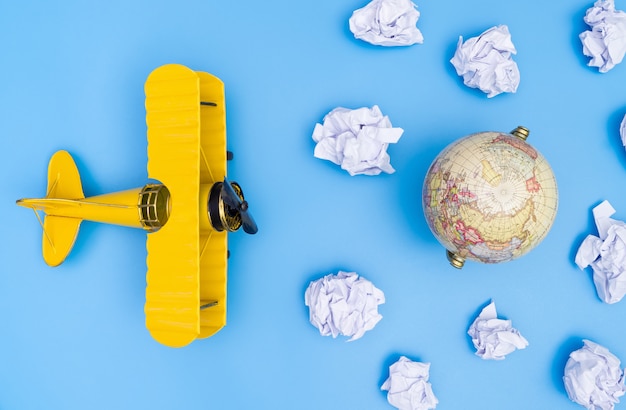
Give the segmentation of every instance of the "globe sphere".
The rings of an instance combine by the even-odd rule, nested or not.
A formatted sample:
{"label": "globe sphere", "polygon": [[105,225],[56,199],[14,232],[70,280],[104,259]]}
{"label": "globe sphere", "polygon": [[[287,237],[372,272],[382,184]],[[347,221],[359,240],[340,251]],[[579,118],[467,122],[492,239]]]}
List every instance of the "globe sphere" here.
{"label": "globe sphere", "polygon": [[538,151],[525,141],[529,133],[525,127],[518,127],[510,133],[494,132],[481,132],[464,137],[449,145],[435,158],[428,171],[423,185],[422,204],[428,226],[438,241],[446,248],[448,259],[453,266],[461,269],[466,259],[484,263],[499,263],[509,261],[524,255],[540,243],[550,230],[556,215],[558,204],[558,196],[556,180],[550,165]]}

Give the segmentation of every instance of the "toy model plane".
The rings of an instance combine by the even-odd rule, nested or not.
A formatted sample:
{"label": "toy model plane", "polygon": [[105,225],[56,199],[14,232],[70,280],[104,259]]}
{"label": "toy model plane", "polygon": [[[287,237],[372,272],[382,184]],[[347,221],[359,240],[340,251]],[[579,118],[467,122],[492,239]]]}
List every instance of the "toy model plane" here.
{"label": "toy model plane", "polygon": [[[147,281],[145,311],[147,328],[156,341],[171,347],[182,347],[196,339],[210,337],[226,324],[227,232],[242,229],[253,235],[258,229],[250,214],[240,186],[226,179],[226,164],[227,158],[224,91],[222,81],[207,73],[193,71],[181,65],[166,65],[153,70],[145,83],[148,150],[148,177],[160,183],[120,192],[85,198],[77,167],[67,151],[55,152],[49,163],[47,192],[44,199],[18,199],[17,204],[34,210],[43,228],[43,258],[49,266],[58,266],[63,262],[73,247],[81,222],[87,220],[140,228],[147,231]],[[43,223],[37,211],[44,211]]]}

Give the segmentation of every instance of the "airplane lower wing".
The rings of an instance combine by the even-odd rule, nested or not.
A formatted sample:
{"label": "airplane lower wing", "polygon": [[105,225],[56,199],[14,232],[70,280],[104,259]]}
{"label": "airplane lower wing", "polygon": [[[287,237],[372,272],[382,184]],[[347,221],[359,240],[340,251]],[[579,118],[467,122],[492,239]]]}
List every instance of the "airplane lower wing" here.
{"label": "airplane lower wing", "polygon": [[[215,183],[223,181],[226,174],[226,120],[224,86],[221,80],[216,77],[204,72],[197,72],[200,82],[200,98],[202,102],[216,105],[201,105],[201,135],[200,139],[201,153],[200,182],[205,186],[211,186]],[[211,336],[221,329],[226,323],[227,269],[227,231],[218,232],[210,228],[201,230],[201,241],[202,247],[200,263],[200,284],[201,300],[206,302],[217,301],[217,305],[201,310],[200,317],[200,333],[199,338],[205,338]],[[209,213],[203,208],[201,215],[205,216]]]}

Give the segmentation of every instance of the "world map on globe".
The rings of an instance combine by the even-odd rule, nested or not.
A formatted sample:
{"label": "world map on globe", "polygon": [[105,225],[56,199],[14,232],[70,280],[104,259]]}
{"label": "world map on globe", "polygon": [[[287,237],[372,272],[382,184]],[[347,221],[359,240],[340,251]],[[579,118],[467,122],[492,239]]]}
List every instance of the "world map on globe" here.
{"label": "world map on globe", "polygon": [[435,158],[428,171],[423,185],[422,202],[424,213],[429,227],[437,239],[448,250],[448,257],[453,266],[460,268],[466,259],[487,263],[497,263],[512,260],[527,253],[545,238],[553,223],[558,208],[558,195],[555,177],[549,164],[541,154],[524,140],[529,132],[521,126],[511,133],[483,132],[469,135],[449,145]]}

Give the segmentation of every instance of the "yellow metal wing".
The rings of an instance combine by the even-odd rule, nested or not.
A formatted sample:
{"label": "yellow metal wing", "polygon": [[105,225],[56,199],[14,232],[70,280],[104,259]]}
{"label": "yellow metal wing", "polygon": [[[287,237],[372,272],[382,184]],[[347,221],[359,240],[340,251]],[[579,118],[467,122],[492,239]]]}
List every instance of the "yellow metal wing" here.
{"label": "yellow metal wing", "polygon": [[[221,329],[226,323],[227,257],[227,231],[217,232],[210,227],[206,210],[207,202],[205,199],[201,213],[207,223],[202,225],[200,241],[202,246],[200,264],[200,289],[202,301],[218,301],[216,306],[202,310],[200,316],[200,338],[209,337]],[[200,140],[202,156],[200,178],[202,184],[209,189],[214,183],[223,181],[226,175],[226,121],[224,87],[223,82],[216,77],[203,72],[198,72],[200,83],[200,97],[202,102],[214,103],[215,106],[203,105],[201,111],[201,136]]]}
{"label": "yellow metal wing", "polygon": [[[214,182],[223,180],[226,170],[226,145],[223,83],[207,73],[195,72],[181,65],[167,65],[158,68],[151,73],[145,84],[148,137],[148,176],[161,182],[168,188],[171,196],[171,210],[169,220],[163,228],[147,236],[147,282],[145,311],[147,328],[156,340],[168,346],[180,347],[188,344],[198,337],[209,337],[224,326],[226,317],[226,257],[227,239],[226,232],[215,232],[210,225],[207,212],[207,194]],[[207,304],[215,305],[201,311],[201,306]]]}

